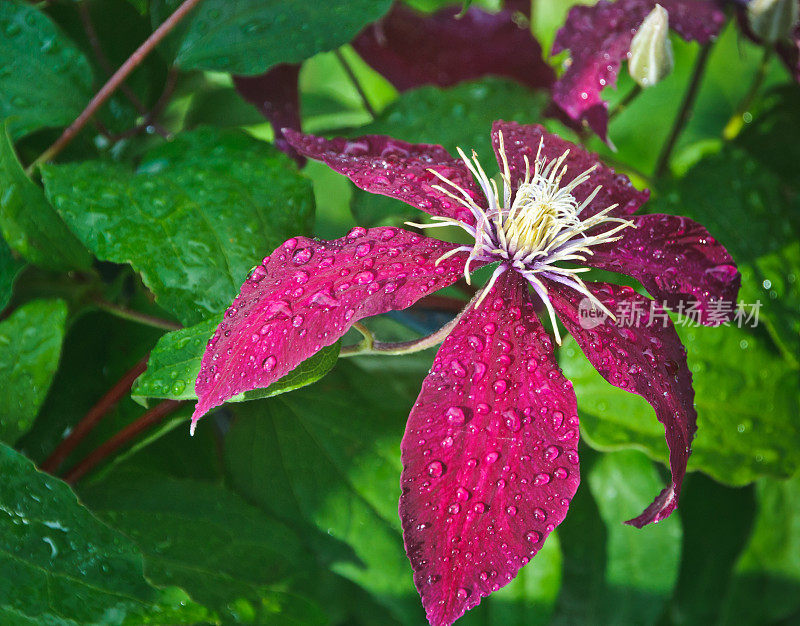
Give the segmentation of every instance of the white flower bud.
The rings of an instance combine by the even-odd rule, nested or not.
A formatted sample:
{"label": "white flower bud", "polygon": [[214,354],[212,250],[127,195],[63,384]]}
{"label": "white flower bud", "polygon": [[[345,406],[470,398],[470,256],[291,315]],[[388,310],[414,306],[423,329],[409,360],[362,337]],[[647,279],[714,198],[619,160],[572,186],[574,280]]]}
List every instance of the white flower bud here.
{"label": "white flower bud", "polygon": [[774,43],[788,36],[794,26],[800,19],[800,7],[797,0],[751,0],[747,7],[747,13],[750,26],[753,32],[766,43]]}
{"label": "white flower bud", "polygon": [[674,64],[672,46],[669,36],[668,13],[662,6],[657,4],[644,20],[633,38],[628,56],[628,67],[631,77],[642,87],[652,86],[661,80],[672,71]]}

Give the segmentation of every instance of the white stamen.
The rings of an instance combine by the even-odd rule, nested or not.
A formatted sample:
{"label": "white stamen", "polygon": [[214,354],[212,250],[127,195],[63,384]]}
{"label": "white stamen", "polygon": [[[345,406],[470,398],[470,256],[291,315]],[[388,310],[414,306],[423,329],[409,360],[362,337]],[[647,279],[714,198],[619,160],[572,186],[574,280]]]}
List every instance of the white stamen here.
{"label": "white stamen", "polygon": [[[580,204],[572,193],[578,186],[588,181],[597,164],[583,172],[562,187],[561,182],[567,171],[566,160],[570,150],[549,161],[542,157],[543,137],[540,141],[532,169],[527,156],[523,155],[526,176],[512,194],[511,172],[501,131],[498,135],[498,151],[502,167],[500,175],[503,186],[502,202],[497,184],[486,175],[474,151],[471,159],[459,148],[458,153],[478,183],[486,199],[487,208],[480,207],[468,192],[433,169],[428,169],[449,188],[438,185],[431,186],[470,210],[476,222],[473,226],[452,218],[434,217],[431,224],[410,224],[419,228],[430,228],[457,225],[475,238],[474,246],[460,246],[442,255],[436,264],[459,252],[470,252],[465,267],[465,277],[469,283],[469,268],[473,261],[501,261],[476,302],[476,307],[485,298],[497,279],[506,269],[513,267],[528,281],[544,303],[552,322],[555,339],[560,345],[561,339],[552,305],[545,285],[537,274],[574,289],[591,300],[593,304],[613,318],[612,314],[591,292],[578,275],[590,268],[566,268],[553,265],[559,262],[570,261],[585,262],[587,257],[593,254],[591,247],[620,240],[619,230],[635,226],[632,221],[608,215],[618,206],[612,205],[584,220],[579,216],[593,201],[601,189],[598,185]],[[588,234],[599,226],[617,224],[601,233]]]}

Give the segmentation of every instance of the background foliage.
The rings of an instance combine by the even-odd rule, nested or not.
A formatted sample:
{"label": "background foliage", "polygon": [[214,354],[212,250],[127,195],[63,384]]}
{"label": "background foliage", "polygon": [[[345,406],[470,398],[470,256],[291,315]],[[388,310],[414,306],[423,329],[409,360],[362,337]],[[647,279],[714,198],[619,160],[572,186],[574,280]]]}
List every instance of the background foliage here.
{"label": "background foliage", "polygon": [[[260,73],[280,62],[301,62],[300,93],[305,131],[341,134],[381,133],[489,154],[488,125],[497,118],[545,123],[551,131],[585,143],[654,194],[645,211],[684,214],[700,221],[730,250],[743,272],[742,301],[762,303],[758,328],[680,328],[696,386],[699,429],[679,511],[664,523],[640,531],[620,524],[644,508],[666,479],[664,434],[647,403],[604,382],[569,339],[558,355],[575,387],[581,412],[583,483],[564,523],[519,577],[460,620],[464,624],[800,624],[800,176],[800,88],[774,58],[737,134],[722,135],[758,70],[762,52],[730,21],[714,46],[693,113],[676,146],[667,176],[651,175],[700,48],[676,39],[673,74],[637,97],[612,119],[610,133],[617,150],[544,116],[548,96],[502,78],[488,77],[445,88],[426,86],[400,94],[346,45],[361,29],[390,10],[390,0],[206,1],[181,23],[53,162],[24,170],[56,139],[108,77],[179,4],[174,0],[86,0],[38,3],[0,1],[0,571],[0,621],[17,624],[244,623],[295,624],[417,624],[424,619],[403,548],[398,517],[399,445],[408,412],[433,356],[339,358],[339,344],[321,351],[271,388],[250,393],[202,420],[195,438],[188,437],[189,402],[205,343],[252,266],[292,234],[340,237],[351,225],[399,224],[415,214],[399,202],[362,193],[323,166],[311,163],[302,169],[270,143],[274,133],[259,112],[238,95],[231,75]],[[449,313],[419,307],[367,323],[384,340],[410,339],[439,327]],[[547,51],[571,1],[536,0],[531,27]],[[623,69],[618,90],[607,90],[613,108],[633,86]],[[97,413],[103,419],[87,433],[78,426]],[[447,2],[415,2],[415,7],[431,11]],[[367,107],[353,84],[350,70],[367,96]]]}

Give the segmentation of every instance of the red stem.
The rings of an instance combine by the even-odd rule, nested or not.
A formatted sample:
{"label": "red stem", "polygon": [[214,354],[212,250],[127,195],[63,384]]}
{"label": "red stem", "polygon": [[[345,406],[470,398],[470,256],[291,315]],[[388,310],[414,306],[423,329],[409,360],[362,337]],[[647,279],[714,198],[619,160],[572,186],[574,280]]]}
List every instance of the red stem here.
{"label": "red stem", "polygon": [[185,403],[184,401],[164,400],[146,412],[140,417],[106,441],[64,475],[64,480],[72,485],[83,477],[109,456],[128,443],[138,435],[163,421],[167,417]]}
{"label": "red stem", "polygon": [[145,371],[149,355],[147,355],[127,372],[123,376],[87,413],[85,417],[80,421],[70,433],[56,448],[53,452],[41,465],[42,470],[52,474],[56,472],[64,461],[115,405],[128,393],[137,377]]}
{"label": "red stem", "polygon": [[36,166],[53,158],[61,152],[74,138],[98,110],[123,83],[133,70],[140,65],[143,61],[170,32],[201,0],[185,0],[175,12],[160,25],[151,35],[123,64],[111,77],[92,99],[84,110],[76,119],[48,149],[39,156],[29,168],[29,172]]}

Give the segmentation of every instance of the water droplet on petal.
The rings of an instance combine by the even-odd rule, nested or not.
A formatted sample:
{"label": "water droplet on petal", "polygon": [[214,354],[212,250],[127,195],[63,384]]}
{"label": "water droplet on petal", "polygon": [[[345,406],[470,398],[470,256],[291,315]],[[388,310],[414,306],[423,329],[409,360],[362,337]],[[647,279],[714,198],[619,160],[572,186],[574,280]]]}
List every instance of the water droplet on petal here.
{"label": "water droplet on petal", "polygon": [[427,465],[427,471],[430,476],[437,478],[441,476],[444,472],[444,465],[439,461],[433,461]]}
{"label": "water droplet on petal", "polygon": [[449,408],[446,412],[446,416],[449,423],[456,426],[459,426],[464,424],[466,420],[464,411],[460,407],[454,406]]}
{"label": "water droplet on petal", "polygon": [[262,369],[267,372],[272,371],[277,363],[276,356],[271,355],[263,360],[262,365]]}

